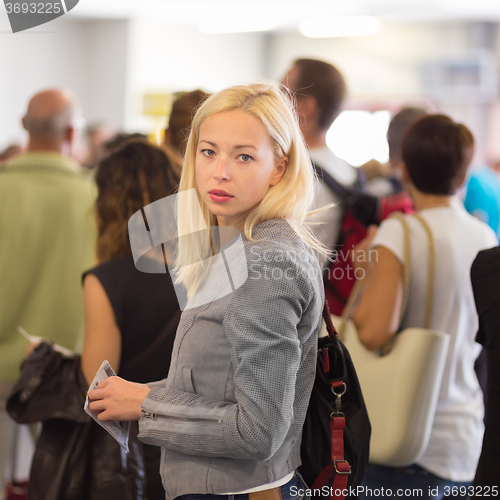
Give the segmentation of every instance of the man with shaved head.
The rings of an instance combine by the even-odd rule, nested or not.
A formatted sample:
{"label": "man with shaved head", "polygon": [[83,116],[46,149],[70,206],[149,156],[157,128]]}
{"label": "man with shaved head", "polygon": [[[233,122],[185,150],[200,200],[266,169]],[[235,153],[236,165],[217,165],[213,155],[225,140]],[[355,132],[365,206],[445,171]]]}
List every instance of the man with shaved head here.
{"label": "man with shaved head", "polygon": [[70,349],[74,349],[82,328],[83,316],[80,280],[82,272],[93,264],[95,229],[91,212],[95,196],[93,182],[80,171],[80,166],[70,157],[78,116],[78,108],[75,98],[69,91],[51,89],[33,95],[22,123],[29,136],[25,154],[15,156],[0,169],[0,437],[0,500],[4,491],[3,476],[5,462],[11,451],[12,422],[5,412],[5,400],[20,372],[20,366],[27,343],[17,330],[20,325],[31,335],[45,337]]}
{"label": "man with shaved head", "polygon": [[77,119],[77,105],[74,97],[68,90],[47,90],[39,93],[32,97],[29,103],[26,115],[22,119],[23,126],[29,134],[28,150],[33,151],[52,151],[65,154],[69,153],[68,148],[72,146],[74,132]]}

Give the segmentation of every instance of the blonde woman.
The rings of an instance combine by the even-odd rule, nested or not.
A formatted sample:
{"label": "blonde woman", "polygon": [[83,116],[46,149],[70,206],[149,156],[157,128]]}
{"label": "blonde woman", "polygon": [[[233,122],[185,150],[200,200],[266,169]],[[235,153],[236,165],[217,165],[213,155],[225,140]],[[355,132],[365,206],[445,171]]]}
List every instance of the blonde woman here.
{"label": "blonde woman", "polygon": [[244,500],[254,493],[300,499],[303,482],[295,472],[300,463],[300,439],[315,372],[316,342],[324,300],[320,268],[312,249],[323,251],[304,225],[313,197],[313,173],[293,109],[286,95],[273,85],[255,84],[230,88],[208,98],[195,115],[187,147],[179,192],[195,191],[201,211],[189,204],[189,197],[180,197],[178,208],[178,234],[193,234],[189,238],[180,240],[177,264],[178,280],[186,287],[188,300],[194,299],[198,291],[215,288],[208,266],[191,265],[213,254],[216,246],[209,230],[199,231],[200,224],[221,229],[234,228],[235,236],[224,241],[224,230],[221,234],[220,249],[230,259],[237,240],[243,243],[245,269],[239,269],[240,283],[232,273],[232,293],[213,296],[208,301],[184,310],[176,336],[168,379],[147,385],[131,383],[117,377],[101,382],[96,390],[89,392],[92,410],[99,413],[99,420],[139,420],[140,440],[162,448],[161,474],[168,499],[235,495]]}

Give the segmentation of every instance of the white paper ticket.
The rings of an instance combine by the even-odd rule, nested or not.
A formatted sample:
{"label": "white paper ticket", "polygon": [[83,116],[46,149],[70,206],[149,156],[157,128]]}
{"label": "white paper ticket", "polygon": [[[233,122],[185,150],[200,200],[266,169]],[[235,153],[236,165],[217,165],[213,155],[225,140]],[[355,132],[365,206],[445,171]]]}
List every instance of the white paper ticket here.
{"label": "white paper ticket", "polygon": [[[98,419],[97,413],[92,412],[89,407],[89,400],[87,396],[84,407],[85,412],[93,418],[97,423],[111,434],[128,454],[130,449],[128,445],[129,439],[130,425],[130,421],[115,421],[103,422]],[[99,382],[116,375],[112,368],[107,360],[105,360],[97,372],[88,390],[96,389]]]}

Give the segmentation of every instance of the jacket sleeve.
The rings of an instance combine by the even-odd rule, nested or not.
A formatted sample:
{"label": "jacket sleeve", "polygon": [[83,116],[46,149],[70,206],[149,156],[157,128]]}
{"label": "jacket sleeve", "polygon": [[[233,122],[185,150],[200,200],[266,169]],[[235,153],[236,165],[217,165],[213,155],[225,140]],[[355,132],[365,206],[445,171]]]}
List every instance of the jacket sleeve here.
{"label": "jacket sleeve", "polygon": [[295,384],[301,363],[303,339],[299,339],[298,326],[302,319],[310,323],[307,335],[316,334],[321,311],[311,319],[309,305],[317,291],[313,285],[320,274],[318,265],[317,271],[308,263],[275,249],[266,253],[264,259],[261,253],[254,253],[254,258],[248,261],[248,280],[233,295],[224,316],[223,329],[230,347],[234,375],[236,403],[212,400],[201,396],[172,389],[153,388],[143,404],[143,412],[140,424],[140,438],[143,442],[165,447],[185,454],[243,459],[267,460],[276,452],[284,441],[294,416]]}

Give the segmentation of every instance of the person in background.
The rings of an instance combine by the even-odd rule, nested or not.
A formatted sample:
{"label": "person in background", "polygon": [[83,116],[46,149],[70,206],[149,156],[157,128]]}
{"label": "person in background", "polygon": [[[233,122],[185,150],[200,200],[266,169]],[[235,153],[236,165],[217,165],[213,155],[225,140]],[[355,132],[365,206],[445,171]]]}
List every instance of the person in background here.
{"label": "person in background", "polygon": [[0,499],[4,491],[3,481],[5,464],[11,452],[14,423],[5,412],[6,399],[19,375],[27,342],[18,331],[19,325],[33,336],[41,336],[74,351],[83,327],[83,313],[80,274],[94,262],[95,227],[91,212],[95,197],[95,188],[91,180],[79,173],[80,167],[70,156],[79,116],[76,98],[67,90],[49,89],[32,96],[22,123],[29,135],[26,153],[12,158],[0,170],[0,440]]}
{"label": "person in background", "polygon": [[126,143],[132,140],[140,140],[147,141],[148,139],[147,135],[140,133],[136,132],[132,133],[118,132],[103,144],[103,155],[101,159],[105,157],[114,151],[118,149]]}
{"label": "person in background", "polygon": [[[127,141],[103,160],[98,166],[95,177],[98,190],[96,205],[96,215],[98,228],[97,253],[99,265],[84,273],[84,292],[85,332],[82,356],[82,369],[89,386],[103,361],[108,360],[115,372],[120,376],[139,383],[165,378],[168,372],[174,337],[180,317],[180,310],[170,275],[165,269],[160,274],[141,272],[136,268],[129,241],[128,222],[132,215],[147,205],[175,193],[179,180],[168,158],[162,149],[143,140]],[[166,497],[159,474],[160,462],[160,448],[144,444],[144,451],[147,491],[148,500],[162,500]]]}
{"label": "person in background", "polygon": [[169,117],[168,127],[165,129],[164,134],[163,146],[169,155],[170,158],[177,170],[179,177],[182,169],[182,163],[185,152],[187,140],[189,133],[192,119],[197,109],[210,95],[199,89],[188,92],[183,92],[174,100]]}
{"label": "person in background", "polygon": [[408,106],[403,108],[392,117],[387,132],[387,140],[389,148],[389,161],[387,165],[381,164],[374,159],[361,166],[368,180],[365,187],[367,192],[378,197],[386,196],[403,191],[404,188],[401,180],[402,172],[402,141],[405,133],[411,124],[426,114],[426,110],[420,107],[412,107]]}
{"label": "person in background", "polygon": [[110,126],[102,123],[91,125],[86,128],[86,152],[84,160],[82,162],[83,167],[89,170],[94,170],[97,166],[104,155],[104,144],[114,136],[114,131]]}
{"label": "person in background", "polygon": [[22,153],[22,148],[20,145],[16,144],[12,144],[8,146],[4,149],[4,150],[0,152],[0,165],[5,162],[14,157]]}
{"label": "person in background", "polygon": [[[328,147],[326,143],[326,134],[329,129],[341,111],[347,92],[346,84],[342,75],[336,67],[324,61],[312,59],[296,59],[282,80],[282,84],[286,86],[293,94],[296,100],[296,110],[299,117],[300,128],[306,142],[311,160],[318,168],[320,172],[323,170],[339,183],[345,186],[353,186],[359,182],[357,169],[335,155]],[[332,208],[317,218],[317,224],[314,229],[315,235],[329,251],[333,251],[337,243],[341,224],[342,212],[341,208]],[[314,208],[340,203],[340,199],[337,194],[333,192],[323,180],[316,179],[316,196]],[[319,255],[321,266],[329,265],[326,257]]]}
{"label": "person in background", "polygon": [[177,155],[182,158],[184,157],[187,141],[189,134],[192,119],[197,109],[210,95],[199,89],[188,92],[183,92],[174,100],[170,114],[168,126],[165,130],[164,139],[164,144],[172,147]]}
{"label": "person in background", "polygon": [[472,173],[471,174],[467,184],[464,205],[466,210],[490,226],[500,238],[500,161],[496,161],[490,166],[486,166]]}
{"label": "person in background", "polygon": [[[404,137],[402,147],[403,170],[402,180],[415,205],[417,213],[426,221],[435,239],[435,265],[433,310],[430,328],[450,334],[450,344],[428,447],[417,463],[402,469],[370,464],[365,475],[366,486],[373,488],[423,488],[423,498],[443,498],[446,486],[470,486],[479,456],[483,429],[483,403],[481,391],[474,370],[474,362],[480,350],[474,339],[478,323],[469,276],[470,267],[478,251],[496,245],[496,237],[490,228],[453,204],[453,197],[464,180],[473,154],[474,140],[470,130],[445,115],[426,115],[412,124]],[[429,257],[429,243],[424,228],[415,217],[407,216],[411,238],[411,283],[407,306],[401,324],[399,324],[402,295],[402,266],[404,262],[403,231],[400,221],[389,219],[383,222],[376,233],[372,230],[368,238],[357,247],[356,252],[366,252],[370,246],[376,249],[377,258],[373,265],[356,256],[355,265],[364,269],[363,294],[353,316],[361,342],[370,350],[380,349],[400,329],[411,327],[424,327],[427,295],[427,264]],[[430,497],[430,488],[439,488],[439,497]]]}
{"label": "person in background", "polygon": [[485,410],[485,429],[480,457],[473,484],[475,494],[490,492],[494,494],[492,487],[500,488],[500,478],[498,472],[500,468],[500,435],[498,431],[498,423],[500,419],[500,295],[500,289],[498,285],[500,278],[500,247],[496,247],[479,252],[472,265],[471,272],[471,280],[477,312],[479,317],[479,327],[476,339],[484,348],[486,352],[487,368],[487,394]]}
{"label": "person in background", "polygon": [[[492,162],[491,166],[485,166],[472,172],[469,177],[465,190],[465,198],[463,202],[464,208],[471,214],[487,224],[497,234],[497,238],[500,238],[500,161]],[[488,388],[488,379],[487,354],[484,347],[476,362],[476,372],[482,389],[484,394],[485,404],[487,403],[487,396],[490,392]],[[457,197],[457,202],[462,202]]]}
{"label": "person in background", "polygon": [[[313,172],[294,112],[286,94],[273,84],[252,84],[226,89],[208,98],[195,114],[187,146],[179,193],[177,228],[188,239],[180,238],[176,268],[178,281],[185,286],[189,302],[182,314],[177,334],[168,378],[150,385],[133,384],[118,377],[110,377],[89,393],[90,407],[103,420],[139,420],[139,439],[162,448],[161,472],[167,498],[223,500],[229,498],[304,498],[300,492],[305,486],[296,470],[300,463],[301,433],[314,380],[317,339],[324,302],[324,296],[320,266],[311,249],[320,246],[307,228],[306,221],[314,196]],[[228,279],[227,265],[233,279]]]}

